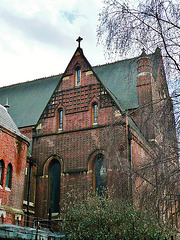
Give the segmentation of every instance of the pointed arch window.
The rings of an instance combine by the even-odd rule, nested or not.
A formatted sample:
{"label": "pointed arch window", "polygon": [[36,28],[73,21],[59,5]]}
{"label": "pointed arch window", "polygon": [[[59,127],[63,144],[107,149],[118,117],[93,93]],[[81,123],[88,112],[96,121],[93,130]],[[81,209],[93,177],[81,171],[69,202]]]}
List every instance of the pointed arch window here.
{"label": "pointed arch window", "polygon": [[58,110],[58,130],[62,130],[63,128],[63,110],[64,109],[60,108]]}
{"label": "pointed arch window", "polygon": [[9,163],[7,167],[6,182],[6,187],[10,189],[11,189],[12,185],[12,165],[10,164]]}
{"label": "pointed arch window", "polygon": [[96,156],[94,160],[94,164],[93,175],[94,175],[93,184],[95,192],[100,196],[104,195],[107,187],[107,166],[106,161],[103,155],[101,154],[100,154]]}
{"label": "pointed arch window", "polygon": [[97,103],[93,103],[92,108],[92,124],[97,124],[98,116],[98,104]]}
{"label": "pointed arch window", "polygon": [[57,160],[53,159],[49,166],[49,208],[50,208],[52,213],[59,213],[60,194],[60,176],[61,168],[60,164]]}
{"label": "pointed arch window", "polygon": [[76,82],[76,86],[80,85],[81,83],[81,70],[79,66],[77,69],[76,67],[76,76],[75,74]]}
{"label": "pointed arch window", "polygon": [[4,163],[2,159],[0,162],[0,184],[2,187],[3,183],[4,169]]}

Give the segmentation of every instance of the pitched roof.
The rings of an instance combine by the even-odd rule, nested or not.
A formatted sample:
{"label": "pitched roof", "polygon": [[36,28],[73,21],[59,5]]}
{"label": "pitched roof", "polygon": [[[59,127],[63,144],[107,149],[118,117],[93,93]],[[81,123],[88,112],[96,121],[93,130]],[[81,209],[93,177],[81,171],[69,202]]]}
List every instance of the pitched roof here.
{"label": "pitched roof", "polygon": [[129,60],[124,60],[104,65],[94,67],[93,69],[102,81],[106,87],[110,90],[117,99],[120,104],[125,108],[123,109],[130,109],[137,108],[138,106],[138,97],[136,85],[137,71],[137,59],[127,59]]}
{"label": "pitched roof", "polygon": [[[105,86],[111,91],[116,98],[118,103],[125,109],[130,109],[137,108],[138,106],[138,99],[137,86],[136,88],[137,82],[137,61],[139,57],[135,57],[137,58],[128,59],[119,61],[112,63],[99,66],[93,67],[93,69],[102,81]],[[153,72],[152,72],[154,80],[156,81],[157,75],[157,71],[159,62],[159,58],[161,57],[160,49],[158,47],[155,52],[152,54],[148,55],[152,61],[152,68]]]}
{"label": "pitched roof", "polygon": [[11,117],[8,112],[6,108],[0,104],[0,127],[4,128],[13,133],[29,142],[29,140],[26,136],[22,135],[16,125]]}
{"label": "pitched roof", "polygon": [[11,129],[16,132],[19,133],[20,133],[20,132],[16,125],[9,114],[8,113],[6,108],[1,105],[0,106],[0,125],[6,126],[7,128]]}
{"label": "pitched roof", "polygon": [[[36,124],[40,117],[47,104],[63,74],[58,75],[27,82],[17,84],[1,88],[0,89],[0,104],[5,105],[7,97],[10,105],[9,112],[18,127],[32,126]],[[92,67],[92,68],[98,77],[111,94],[119,107],[120,105],[122,109],[132,109],[138,107],[138,95],[136,86],[137,70],[137,58],[133,58],[104,65]],[[156,73],[157,64],[156,57],[156,52],[150,56],[152,60],[153,64],[154,73]]]}
{"label": "pitched roof", "polygon": [[13,85],[6,87],[0,88],[0,104],[5,105],[7,97],[10,107],[9,112],[18,127],[32,126],[36,124],[42,112],[47,104],[57,85],[62,75],[56,75],[58,76],[49,77],[23,83]]}

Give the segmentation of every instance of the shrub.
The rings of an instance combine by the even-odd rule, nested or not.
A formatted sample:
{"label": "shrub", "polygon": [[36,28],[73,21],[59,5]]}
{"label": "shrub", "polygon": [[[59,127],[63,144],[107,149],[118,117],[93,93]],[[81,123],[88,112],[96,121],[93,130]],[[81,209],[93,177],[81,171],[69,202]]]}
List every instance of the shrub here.
{"label": "shrub", "polygon": [[126,201],[123,201],[119,199],[110,199],[103,197],[94,196],[88,195],[84,200],[78,200],[78,198],[72,194],[69,194],[68,199],[62,210],[62,214],[63,220],[61,224],[62,231],[64,231],[67,235],[68,239],[128,239],[144,239],[164,239],[169,237],[171,233],[164,225],[157,221],[155,216],[151,213],[139,211],[134,209],[132,205]]}

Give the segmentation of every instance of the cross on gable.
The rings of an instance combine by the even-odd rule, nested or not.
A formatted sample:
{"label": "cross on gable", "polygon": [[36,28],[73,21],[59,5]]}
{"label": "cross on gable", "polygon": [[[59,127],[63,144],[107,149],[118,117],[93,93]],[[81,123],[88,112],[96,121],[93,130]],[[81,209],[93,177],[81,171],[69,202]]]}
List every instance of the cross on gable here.
{"label": "cross on gable", "polygon": [[75,40],[78,42],[78,48],[80,48],[80,42],[84,39],[79,36],[78,39]]}

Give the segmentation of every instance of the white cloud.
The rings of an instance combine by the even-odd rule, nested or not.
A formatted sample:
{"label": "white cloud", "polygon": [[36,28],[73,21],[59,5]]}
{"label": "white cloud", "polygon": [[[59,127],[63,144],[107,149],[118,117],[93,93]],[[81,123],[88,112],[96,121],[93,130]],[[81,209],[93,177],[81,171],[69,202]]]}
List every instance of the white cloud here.
{"label": "white cloud", "polygon": [[0,0],[0,22],[1,26],[0,33],[0,51],[1,77],[0,86],[12,84],[13,83],[31,80],[42,77],[62,73],[65,69],[71,58],[77,46],[76,38],[80,35],[84,39],[81,45],[87,58],[92,65],[100,64],[105,62],[102,49],[101,47],[96,48],[96,28],[99,9],[101,5],[100,0],[28,0],[24,1],[20,0]]}

